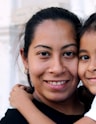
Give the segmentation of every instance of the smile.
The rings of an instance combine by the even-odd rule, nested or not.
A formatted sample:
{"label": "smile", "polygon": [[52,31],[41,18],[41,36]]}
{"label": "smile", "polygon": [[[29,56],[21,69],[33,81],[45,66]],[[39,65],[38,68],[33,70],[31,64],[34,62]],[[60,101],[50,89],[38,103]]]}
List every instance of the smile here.
{"label": "smile", "polygon": [[96,78],[86,78],[89,80],[94,82],[95,81],[96,83]]}
{"label": "smile", "polygon": [[50,81],[46,82],[52,85],[57,86],[62,85],[68,82],[68,80],[66,81]]}

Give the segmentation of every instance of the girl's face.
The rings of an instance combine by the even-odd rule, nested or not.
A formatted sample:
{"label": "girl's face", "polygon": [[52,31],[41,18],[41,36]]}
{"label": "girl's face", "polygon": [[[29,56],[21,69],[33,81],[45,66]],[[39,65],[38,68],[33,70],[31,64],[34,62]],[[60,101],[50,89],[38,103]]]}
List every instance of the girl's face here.
{"label": "girl's face", "polygon": [[89,32],[85,32],[85,33],[82,37],[80,41],[80,45],[79,60],[79,65],[78,72],[81,79],[84,84],[91,92],[91,93],[96,94],[96,33],[95,31],[91,31]]}
{"label": "girl's face", "polygon": [[22,56],[25,67],[26,68],[29,70],[30,77],[32,82],[32,85],[34,85],[35,89],[34,95],[42,101],[43,101],[47,103],[50,101],[62,101],[71,97],[73,93],[76,89],[78,83],[77,68],[78,65],[77,48],[75,38],[75,32],[72,25],[69,22],[61,20],[54,20],[56,21],[50,20],[45,20],[40,24],[36,27],[34,38],[29,48],[28,54],[28,58],[25,58],[22,53]]}

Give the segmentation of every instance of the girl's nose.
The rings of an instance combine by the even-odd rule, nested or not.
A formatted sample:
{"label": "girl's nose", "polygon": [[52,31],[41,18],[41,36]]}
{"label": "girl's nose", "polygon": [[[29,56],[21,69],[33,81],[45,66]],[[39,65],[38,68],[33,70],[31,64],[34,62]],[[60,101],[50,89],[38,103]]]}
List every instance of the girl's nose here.
{"label": "girl's nose", "polygon": [[91,59],[89,65],[88,66],[88,70],[92,72],[95,71],[96,71],[96,59]]}

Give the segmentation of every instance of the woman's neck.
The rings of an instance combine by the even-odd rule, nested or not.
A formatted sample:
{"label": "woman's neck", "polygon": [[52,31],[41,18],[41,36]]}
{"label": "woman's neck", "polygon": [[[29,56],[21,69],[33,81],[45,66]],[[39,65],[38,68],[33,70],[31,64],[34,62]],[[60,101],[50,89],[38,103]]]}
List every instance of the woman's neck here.
{"label": "woman's neck", "polygon": [[80,102],[80,101],[76,92],[74,94],[70,96],[71,97],[65,100],[59,101],[54,101],[40,98],[35,94],[34,93],[34,98],[41,102],[42,102],[47,105],[58,111],[68,115],[79,115],[84,113],[84,104]]}

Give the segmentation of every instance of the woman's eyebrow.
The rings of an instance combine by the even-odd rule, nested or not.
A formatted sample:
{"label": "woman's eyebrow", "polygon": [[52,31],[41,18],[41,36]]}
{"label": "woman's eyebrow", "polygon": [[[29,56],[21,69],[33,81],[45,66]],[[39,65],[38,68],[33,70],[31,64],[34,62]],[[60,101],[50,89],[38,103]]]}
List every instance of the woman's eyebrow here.
{"label": "woman's eyebrow", "polygon": [[36,48],[41,47],[49,49],[53,49],[51,47],[44,45],[38,45],[33,48]]}
{"label": "woman's eyebrow", "polygon": [[[64,45],[61,49],[65,49],[69,47],[74,46],[77,48],[77,45],[75,44],[66,44],[68,45]],[[36,46],[33,48],[36,48],[41,47],[46,48],[51,50],[52,48],[48,46],[44,45],[40,45],[42,44]]]}
{"label": "woman's eyebrow", "polygon": [[65,45],[61,48],[64,49],[65,49],[69,47],[74,46],[77,48],[77,44],[68,44],[66,45]]}

